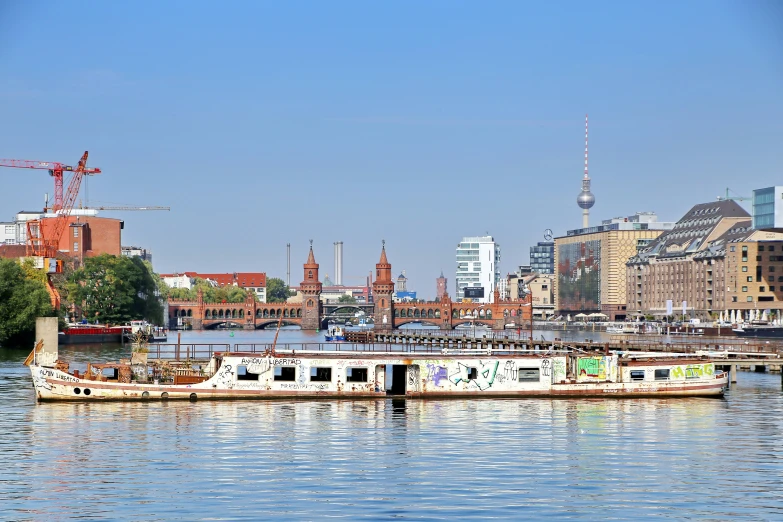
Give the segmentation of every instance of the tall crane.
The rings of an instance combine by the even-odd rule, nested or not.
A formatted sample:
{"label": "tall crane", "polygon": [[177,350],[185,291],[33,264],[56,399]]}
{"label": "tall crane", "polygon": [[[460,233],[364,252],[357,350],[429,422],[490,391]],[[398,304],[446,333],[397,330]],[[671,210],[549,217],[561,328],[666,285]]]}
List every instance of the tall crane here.
{"label": "tall crane", "polygon": [[43,267],[47,274],[47,289],[49,293],[52,305],[57,310],[60,305],[60,296],[51,279],[51,274],[62,272],[62,261],[55,258],[59,243],[66,226],[77,197],[83,175],[89,170],[100,172],[100,169],[87,169],[88,152],[86,150],[76,166],[72,170],[73,174],[67,189],[62,200],[62,205],[54,218],[49,218],[27,221],[27,255],[42,258]]}
{"label": "tall crane", "polygon": [[[49,162],[29,160],[0,159],[0,167],[48,170],[50,175],[54,177],[54,204],[52,209],[56,211],[63,208],[63,172],[75,172],[76,167],[71,166],[58,162]],[[85,168],[82,174],[91,175],[100,174],[101,170],[97,168]]]}
{"label": "tall crane", "polygon": [[752,199],[749,197],[745,197],[736,195],[734,196],[730,196],[730,192],[734,192],[727,188],[726,189],[725,196],[718,196],[717,199],[719,201],[728,201],[732,200],[739,201],[744,201]]}

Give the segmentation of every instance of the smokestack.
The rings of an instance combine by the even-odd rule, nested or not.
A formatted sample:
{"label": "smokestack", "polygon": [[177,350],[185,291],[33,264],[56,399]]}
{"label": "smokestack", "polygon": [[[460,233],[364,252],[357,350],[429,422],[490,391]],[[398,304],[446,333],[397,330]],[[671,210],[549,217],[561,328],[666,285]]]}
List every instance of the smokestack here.
{"label": "smokestack", "polygon": [[287,278],[286,285],[290,287],[290,243],[287,243]]}
{"label": "smokestack", "polygon": [[335,244],[336,246],[335,255],[336,257],[335,270],[336,286],[343,286],[343,243],[344,242],[340,241]]}

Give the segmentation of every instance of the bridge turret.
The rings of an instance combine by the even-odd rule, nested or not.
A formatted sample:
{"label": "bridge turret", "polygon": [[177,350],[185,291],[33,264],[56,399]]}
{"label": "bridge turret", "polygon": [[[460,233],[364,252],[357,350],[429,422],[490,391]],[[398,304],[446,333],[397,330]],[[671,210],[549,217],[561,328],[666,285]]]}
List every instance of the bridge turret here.
{"label": "bridge turret", "polygon": [[375,324],[374,329],[384,331],[390,331],[393,327],[393,320],[392,299],[394,291],[394,284],[392,277],[391,264],[388,262],[385,250],[385,241],[383,241],[380,259],[376,266],[376,278],[373,284],[374,310]]}
{"label": "bridge turret", "polygon": [[320,326],[321,309],[320,296],[322,289],[322,284],[318,278],[319,265],[315,260],[312,245],[312,240],[310,240],[310,249],[307,261],[304,265],[304,273],[303,280],[300,286],[303,297],[302,305],[303,311],[303,315],[301,325],[302,330],[317,330]]}

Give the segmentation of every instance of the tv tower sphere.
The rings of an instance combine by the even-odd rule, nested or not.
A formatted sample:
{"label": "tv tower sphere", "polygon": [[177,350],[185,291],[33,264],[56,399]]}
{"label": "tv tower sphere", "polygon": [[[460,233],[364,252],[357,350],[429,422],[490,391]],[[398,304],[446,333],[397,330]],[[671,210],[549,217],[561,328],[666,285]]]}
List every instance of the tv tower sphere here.
{"label": "tv tower sphere", "polygon": [[577,203],[580,208],[585,209],[589,209],[594,206],[595,202],[595,198],[593,194],[588,190],[583,190],[577,198]]}

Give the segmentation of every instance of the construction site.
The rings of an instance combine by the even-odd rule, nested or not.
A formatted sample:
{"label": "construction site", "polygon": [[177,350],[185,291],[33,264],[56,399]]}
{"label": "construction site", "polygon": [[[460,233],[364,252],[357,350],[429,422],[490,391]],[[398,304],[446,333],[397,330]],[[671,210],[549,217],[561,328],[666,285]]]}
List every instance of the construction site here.
{"label": "construction site", "polygon": [[[19,169],[44,170],[54,179],[53,201],[46,193],[42,210],[24,210],[17,212],[12,221],[0,222],[0,258],[20,259],[31,258],[35,267],[46,272],[47,287],[52,305],[56,310],[60,305],[60,296],[52,280],[53,275],[63,272],[64,261],[71,261],[78,267],[85,258],[106,254],[117,256],[124,255],[135,255],[151,261],[151,256],[146,249],[134,246],[122,246],[123,219],[99,217],[101,211],[140,211],[171,210],[167,206],[84,206],[79,201],[80,191],[84,177],[102,174],[102,169],[87,166],[89,153],[85,151],[75,166],[60,162],[10,159],[0,159],[0,167]],[[67,174],[69,178],[66,187],[65,178]]]}

